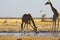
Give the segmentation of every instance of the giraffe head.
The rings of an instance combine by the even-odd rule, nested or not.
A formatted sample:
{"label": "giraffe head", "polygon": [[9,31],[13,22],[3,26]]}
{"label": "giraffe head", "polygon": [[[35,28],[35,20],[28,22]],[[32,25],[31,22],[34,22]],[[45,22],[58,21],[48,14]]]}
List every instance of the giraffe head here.
{"label": "giraffe head", "polygon": [[47,0],[49,1],[44,4],[47,5],[51,3],[50,0]]}

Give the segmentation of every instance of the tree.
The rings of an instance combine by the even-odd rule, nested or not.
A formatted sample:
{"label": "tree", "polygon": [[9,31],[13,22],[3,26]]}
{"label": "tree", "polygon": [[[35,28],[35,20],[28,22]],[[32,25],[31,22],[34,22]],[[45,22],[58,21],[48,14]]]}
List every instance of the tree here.
{"label": "tree", "polygon": [[40,21],[45,21],[45,18],[46,14],[43,14],[42,16],[42,20]]}

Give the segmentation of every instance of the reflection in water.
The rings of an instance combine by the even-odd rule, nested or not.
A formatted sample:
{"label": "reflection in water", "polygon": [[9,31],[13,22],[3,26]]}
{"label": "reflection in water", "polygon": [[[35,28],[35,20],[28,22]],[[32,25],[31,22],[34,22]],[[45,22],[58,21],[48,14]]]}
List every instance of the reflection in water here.
{"label": "reflection in water", "polygon": [[22,33],[0,33],[0,36],[4,35],[2,36],[6,35],[10,35],[11,36],[12,35],[19,36],[17,37],[22,36],[60,36],[60,33],[38,33],[36,34],[32,32],[28,33],[24,33],[26,34]]}

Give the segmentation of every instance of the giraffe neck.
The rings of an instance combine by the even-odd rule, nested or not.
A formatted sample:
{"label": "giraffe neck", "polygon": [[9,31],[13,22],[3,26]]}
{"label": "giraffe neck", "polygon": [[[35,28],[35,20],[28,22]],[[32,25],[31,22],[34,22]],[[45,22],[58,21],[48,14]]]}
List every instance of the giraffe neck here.
{"label": "giraffe neck", "polygon": [[57,11],[53,6],[51,2],[50,1],[50,5],[52,10],[54,14],[54,15],[58,16],[58,12]]}
{"label": "giraffe neck", "polygon": [[50,5],[53,12],[54,8],[51,2],[50,3]]}
{"label": "giraffe neck", "polygon": [[32,22],[35,28],[36,28],[36,26],[32,17]]}

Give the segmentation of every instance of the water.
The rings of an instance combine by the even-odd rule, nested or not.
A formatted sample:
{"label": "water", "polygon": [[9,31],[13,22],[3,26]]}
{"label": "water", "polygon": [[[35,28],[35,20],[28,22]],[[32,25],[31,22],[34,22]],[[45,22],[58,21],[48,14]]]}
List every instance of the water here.
{"label": "water", "polygon": [[44,37],[49,36],[60,36],[60,33],[37,33],[37,34],[33,32],[29,32],[31,33],[24,33],[26,34],[22,33],[0,33],[0,37],[2,34],[2,36],[6,35],[10,35],[10,36],[14,35],[19,37],[22,36],[46,36]]}

